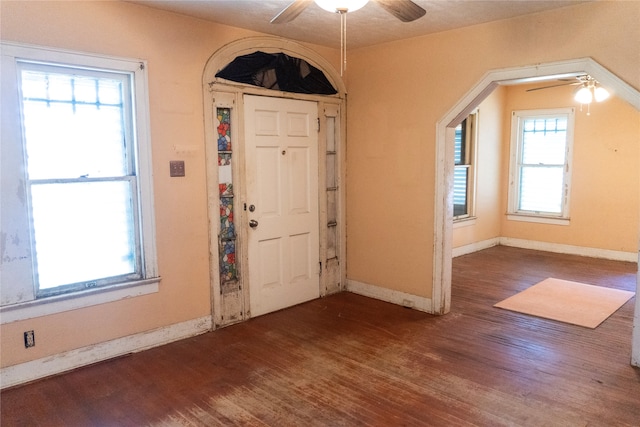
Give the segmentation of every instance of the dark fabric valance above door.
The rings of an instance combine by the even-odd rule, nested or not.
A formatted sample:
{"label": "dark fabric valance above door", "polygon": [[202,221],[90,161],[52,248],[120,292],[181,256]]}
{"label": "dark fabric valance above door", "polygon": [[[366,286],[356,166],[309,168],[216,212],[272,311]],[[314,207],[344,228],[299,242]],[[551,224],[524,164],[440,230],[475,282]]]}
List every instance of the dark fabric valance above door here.
{"label": "dark fabric valance above door", "polygon": [[323,72],[302,59],[289,56],[283,53],[277,53],[271,54],[258,51],[250,54],[237,57],[214,76],[240,83],[288,92],[309,94],[332,95],[338,92],[326,78]]}

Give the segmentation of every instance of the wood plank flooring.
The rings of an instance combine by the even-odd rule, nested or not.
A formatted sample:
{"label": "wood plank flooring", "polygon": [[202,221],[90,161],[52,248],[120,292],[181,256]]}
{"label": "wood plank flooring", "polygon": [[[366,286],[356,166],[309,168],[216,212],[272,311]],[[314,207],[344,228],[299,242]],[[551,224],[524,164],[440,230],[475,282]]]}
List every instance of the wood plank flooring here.
{"label": "wood plank flooring", "polygon": [[503,247],[497,247],[453,259],[452,313],[437,317],[349,293],[334,295],[193,338],[77,370],[67,374],[7,390],[1,393],[1,425],[9,426],[364,426],[640,426],[640,370],[629,366],[634,298],[594,330],[492,308],[493,304],[545,278],[552,277],[635,291],[636,264],[592,259]]}

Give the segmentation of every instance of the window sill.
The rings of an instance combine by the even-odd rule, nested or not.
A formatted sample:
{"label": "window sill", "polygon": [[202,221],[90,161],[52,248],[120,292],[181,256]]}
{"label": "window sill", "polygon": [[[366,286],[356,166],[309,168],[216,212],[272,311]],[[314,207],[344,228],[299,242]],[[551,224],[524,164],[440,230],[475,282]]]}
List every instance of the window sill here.
{"label": "window sill", "polygon": [[454,229],[464,227],[477,225],[476,224],[477,217],[473,216],[470,217],[467,217],[459,219],[454,219],[453,223],[453,227]]}
{"label": "window sill", "polygon": [[561,225],[566,226],[570,225],[570,218],[553,217],[537,215],[518,214],[514,213],[509,213],[511,214],[507,214],[507,219],[510,220],[515,221],[530,222],[547,224],[554,225]]}
{"label": "window sill", "polygon": [[4,324],[58,313],[87,307],[158,292],[160,277],[131,282],[112,286],[53,296],[0,307],[0,323]]}

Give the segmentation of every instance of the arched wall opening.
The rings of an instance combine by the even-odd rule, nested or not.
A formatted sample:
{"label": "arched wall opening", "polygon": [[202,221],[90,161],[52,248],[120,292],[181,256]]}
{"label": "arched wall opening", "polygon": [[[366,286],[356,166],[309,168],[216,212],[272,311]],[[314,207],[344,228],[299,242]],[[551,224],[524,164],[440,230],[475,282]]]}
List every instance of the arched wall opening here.
{"label": "arched wall opening", "polygon": [[[583,74],[589,74],[610,90],[617,96],[640,112],[640,92],[619,78],[607,69],[589,57],[580,59],[489,71],[464,97],[457,102],[437,124],[436,131],[436,183],[434,207],[434,244],[432,309],[434,313],[444,314],[450,311],[451,301],[452,256],[453,180],[453,148],[454,128],[492,92],[500,85],[510,85],[543,81]],[[640,367],[640,304],[636,298],[632,355],[632,364]],[[640,288],[640,272],[637,276],[637,289]]]}

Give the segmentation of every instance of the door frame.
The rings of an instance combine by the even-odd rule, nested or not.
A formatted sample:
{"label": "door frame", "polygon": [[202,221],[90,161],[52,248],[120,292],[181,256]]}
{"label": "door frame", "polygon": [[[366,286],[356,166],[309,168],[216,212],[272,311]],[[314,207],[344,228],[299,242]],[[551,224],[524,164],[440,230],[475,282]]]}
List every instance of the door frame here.
{"label": "door frame", "polygon": [[[244,149],[244,94],[317,102],[319,118],[318,152],[319,172],[318,180],[320,247],[320,259],[325,259],[327,244],[327,227],[326,188],[322,188],[326,181],[326,124],[329,119],[335,120],[337,139],[339,145],[337,179],[341,183],[338,204],[338,217],[339,263],[336,271],[326,271],[323,264],[320,277],[320,297],[344,289],[346,281],[345,175],[346,135],[346,88],[340,76],[331,63],[314,51],[298,43],[276,37],[265,36],[242,39],[225,45],[210,57],[203,72],[203,89],[207,190],[209,225],[209,247],[212,329],[246,320],[251,317],[249,303],[249,286],[245,286],[244,280],[248,275],[242,273],[242,268],[248,264],[246,214],[242,208],[246,200]],[[322,71],[339,93],[333,95],[299,94],[267,89],[217,78],[215,74],[238,56],[246,55],[257,51],[268,53],[284,53],[290,56],[302,59]],[[218,154],[215,142],[217,133],[213,120],[217,108],[231,108],[231,131],[233,148],[232,165],[234,188],[236,199],[234,203],[234,217],[237,235],[236,260],[239,272],[238,289],[222,290],[220,279],[218,237],[220,226],[220,205],[218,183]],[[331,285],[328,278],[335,274],[339,283],[338,289]]]}
{"label": "door frame", "polygon": [[[433,267],[432,314],[445,314],[450,311],[451,299],[453,206],[448,201],[452,199],[453,189],[453,148],[454,128],[486,98],[498,85],[510,85],[543,81],[583,74],[589,74],[637,110],[640,111],[640,92],[591,58],[587,57],[578,59],[532,65],[528,66],[491,70],[436,123],[436,161],[435,170],[436,182],[434,206],[434,248]],[[640,367],[640,298],[636,297],[636,301],[632,342],[632,351],[631,364]],[[636,295],[640,288],[640,269],[636,275]],[[640,263],[640,235],[639,240],[638,260]]]}

